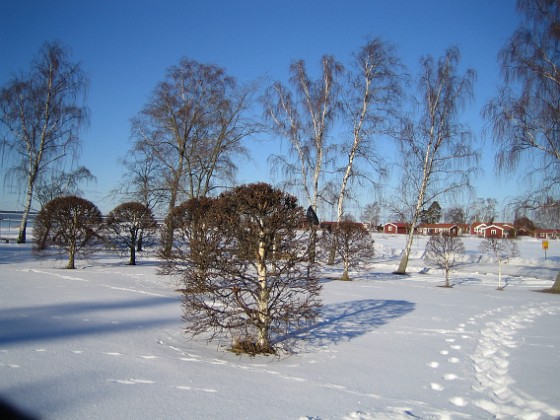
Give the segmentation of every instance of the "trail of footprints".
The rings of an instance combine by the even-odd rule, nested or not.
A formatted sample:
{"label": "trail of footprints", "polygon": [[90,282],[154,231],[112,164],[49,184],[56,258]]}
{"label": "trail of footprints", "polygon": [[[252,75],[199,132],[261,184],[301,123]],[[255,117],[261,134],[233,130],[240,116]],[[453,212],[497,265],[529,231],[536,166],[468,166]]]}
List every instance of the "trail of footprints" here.
{"label": "trail of footprints", "polygon": [[[462,360],[460,356],[462,347],[461,341],[472,338],[465,332],[466,324],[459,324],[458,328],[450,332],[449,331],[441,332],[447,336],[444,340],[445,346],[439,353],[443,358],[444,362],[433,361],[426,364],[433,369],[438,369],[441,367],[449,370],[440,375],[440,377],[443,381],[447,382],[459,380],[463,379],[458,373],[454,373],[455,368]],[[449,401],[454,405],[460,407],[467,405],[465,398],[461,397],[452,397]],[[430,383],[429,387],[435,391],[445,391],[446,385],[435,381]],[[453,337],[449,337],[448,335],[453,335]]]}
{"label": "trail of footprints", "polygon": [[[461,324],[453,331],[442,331],[446,336],[445,347],[438,353],[446,359],[444,364],[437,361],[431,361],[426,365],[435,370],[443,367],[449,370],[440,377],[445,381],[451,381],[468,379],[473,381],[471,389],[483,396],[469,401],[466,397],[458,396],[449,398],[449,402],[459,408],[471,403],[497,417],[539,418],[541,413],[560,419],[560,410],[522,394],[517,393],[509,387],[514,381],[509,375],[508,349],[518,347],[514,336],[518,331],[529,326],[538,317],[545,314],[557,315],[560,310],[556,307],[545,305],[539,307],[527,305],[519,310],[510,306],[493,309],[468,319],[467,323]],[[473,351],[465,361],[471,364],[474,371],[474,378],[464,378],[453,372],[465,354],[462,350],[462,343],[473,345],[472,340],[476,340]],[[444,391],[445,386],[435,381],[428,386],[435,391]],[[474,331],[464,331],[468,323]],[[476,326],[482,323],[482,328]]]}

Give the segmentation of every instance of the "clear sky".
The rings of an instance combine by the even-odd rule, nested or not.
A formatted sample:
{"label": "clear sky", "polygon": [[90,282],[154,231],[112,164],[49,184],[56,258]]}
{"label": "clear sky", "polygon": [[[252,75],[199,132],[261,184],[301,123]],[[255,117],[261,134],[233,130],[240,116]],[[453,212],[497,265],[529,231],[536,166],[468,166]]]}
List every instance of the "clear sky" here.
{"label": "clear sky", "polygon": [[[479,75],[475,87],[475,101],[465,113],[464,118],[480,140],[482,125],[479,109],[496,90],[498,79],[497,53],[516,28],[520,19],[513,0],[259,0],[94,0],[0,0],[0,85],[4,85],[13,73],[29,69],[29,63],[45,41],[58,40],[72,49],[72,59],[81,63],[90,80],[87,104],[91,113],[91,124],[82,134],[83,147],[79,163],[90,169],[99,181],[85,187],[86,196],[106,212],[116,204],[106,198],[108,192],[119,183],[122,171],[118,162],[130,146],[130,119],[137,114],[158,82],[163,81],[165,69],[177,63],[183,57],[219,65],[240,82],[248,82],[261,77],[287,82],[289,64],[295,59],[304,59],[311,71],[324,54],[332,54],[341,62],[348,63],[352,53],[360,48],[368,38],[379,36],[397,46],[398,53],[413,75],[417,73],[418,59],[427,53],[439,58],[449,46],[458,46],[462,53],[462,68],[473,67]],[[500,201],[517,192],[515,179],[501,180],[494,177],[492,144],[488,139],[483,146],[482,176],[477,180],[478,197],[494,197]],[[270,181],[266,157],[277,148],[273,141],[264,141],[252,146],[252,161],[240,163],[239,182]],[[0,197],[0,209],[21,209],[21,196],[9,192],[3,187]]]}

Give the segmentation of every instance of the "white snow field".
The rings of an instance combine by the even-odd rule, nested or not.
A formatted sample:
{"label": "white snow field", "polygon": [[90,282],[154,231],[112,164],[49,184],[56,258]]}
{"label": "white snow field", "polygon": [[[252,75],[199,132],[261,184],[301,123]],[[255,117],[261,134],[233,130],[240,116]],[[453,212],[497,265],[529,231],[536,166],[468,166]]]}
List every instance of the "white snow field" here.
{"label": "white snow field", "polygon": [[550,287],[560,264],[560,241],[551,241],[546,261],[538,239],[519,239],[520,256],[503,267],[504,290],[498,292],[497,265],[478,251],[479,238],[464,238],[467,253],[451,276],[454,288],[442,288],[444,274],[431,268],[426,275],[418,272],[426,266],[420,258],[427,238],[416,239],[407,277],[394,275],[406,237],[376,234],[376,257],[348,282],[332,280],[342,270],[323,266],[322,315],[318,323],[303,333],[293,353],[272,357],[238,356],[226,350],[227,344],[184,336],[177,279],[156,275],[157,260],[140,256],[138,266],[126,266],[126,258],[101,256],[77,261],[77,270],[64,270],[64,261],[34,258],[30,245],[0,244],[0,399],[38,418],[51,419],[482,419],[490,418],[549,419],[560,417],[560,296],[535,292]]}

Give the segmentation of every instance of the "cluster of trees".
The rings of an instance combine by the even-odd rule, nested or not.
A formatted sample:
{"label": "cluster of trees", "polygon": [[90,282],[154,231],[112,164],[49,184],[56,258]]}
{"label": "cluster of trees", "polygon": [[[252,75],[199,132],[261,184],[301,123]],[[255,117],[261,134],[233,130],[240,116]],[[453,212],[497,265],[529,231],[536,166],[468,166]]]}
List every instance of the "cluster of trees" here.
{"label": "cluster of trees", "polygon": [[[174,215],[178,204],[190,200],[211,200],[235,184],[236,161],[249,153],[243,141],[254,134],[270,131],[288,143],[289,154],[271,157],[272,166],[283,182],[283,189],[300,195],[315,215],[331,206],[336,212],[337,228],[327,238],[331,263],[339,252],[348,271],[351,246],[345,238],[351,225],[344,222],[355,185],[379,186],[387,171],[379,152],[382,143],[394,138],[400,149],[401,178],[393,210],[411,225],[441,218],[441,208],[436,201],[469,189],[479,158],[472,131],[461,121],[462,111],[472,98],[475,70],[461,70],[459,48],[451,47],[440,57],[422,56],[412,96],[403,93],[410,80],[391,43],[378,38],[368,41],[353,56],[353,62],[347,67],[328,54],[321,59],[321,75],[315,80],[310,76],[302,59],[292,63],[290,85],[274,81],[259,98],[265,112],[262,122],[249,117],[257,95],[257,85],[241,86],[223,68],[186,59],[169,68],[132,123],[132,148],[122,162],[128,174],[119,191],[148,210]],[[88,82],[80,65],[72,62],[69,50],[56,43],[44,44],[28,73],[10,79],[0,91],[0,148],[3,163],[25,188],[25,202],[18,242],[24,242],[29,211],[36,196],[45,201],[37,233],[43,245],[66,243],[64,228],[50,214],[67,207],[68,214],[90,220],[82,232],[69,233],[80,239],[68,249],[70,254],[99,236],[93,226],[100,213],[79,198],[78,182],[94,179],[86,167],[65,171],[65,164],[76,161],[80,130],[88,123],[88,111],[83,99]],[[559,113],[560,83],[560,7],[556,0],[517,0],[524,20],[500,53],[503,86],[482,110],[498,149],[496,170],[505,174],[522,167],[539,188],[517,202],[517,208],[531,210],[544,219],[558,215],[560,164]],[[138,209],[115,209],[109,217],[115,236],[134,235],[125,225]],[[175,223],[165,223],[162,257],[174,257]],[[405,275],[415,230],[411,228],[397,273]],[[309,260],[313,263],[318,237],[316,225],[311,223]],[[379,219],[379,206],[367,208],[370,219]],[[448,215],[458,221],[469,216],[455,210]],[[135,240],[141,242],[148,227],[140,229]],[[60,195],[73,195],[72,200],[56,202]],[[363,233],[351,226],[357,242]],[[231,250],[225,254],[238,258],[242,255]],[[231,234],[230,240],[240,244],[241,238]],[[243,303],[241,290],[232,295]],[[252,319],[261,317],[248,312],[245,316]],[[212,272],[198,266],[199,274]],[[554,286],[560,290],[560,273]],[[265,342],[258,342],[259,349],[266,349]],[[336,138],[331,131],[337,126]]]}
{"label": "cluster of trees", "polygon": [[[184,317],[188,322],[187,330],[194,335],[210,331],[216,336],[230,336],[234,351],[253,353],[275,353],[278,342],[314,320],[320,305],[318,297],[320,286],[316,273],[317,263],[311,256],[315,249],[310,241],[313,225],[295,197],[264,183],[240,186],[216,196],[192,198],[173,208],[161,228],[160,274],[177,275],[182,282]],[[116,207],[103,219],[99,210],[91,201],[75,196],[66,196],[52,199],[40,211],[34,224],[35,251],[43,252],[53,248],[68,253],[67,269],[75,269],[76,255],[108,247],[129,252],[129,264],[136,264],[136,251],[153,238],[158,228],[152,212],[147,206],[138,202],[127,202]],[[323,234],[320,243],[327,249],[336,249],[344,264],[343,280],[349,280],[349,270],[373,254],[372,241],[363,224],[345,220]],[[172,233],[171,248],[166,246],[168,232]]]}
{"label": "cluster of trees", "polygon": [[68,257],[67,268],[74,269],[76,257],[79,253],[86,253],[94,249],[101,244],[119,250],[124,250],[128,252],[130,265],[136,265],[136,250],[141,251],[145,241],[150,239],[155,232],[157,227],[152,211],[144,205],[138,202],[129,202],[121,204],[111,211],[104,220],[100,211],[91,201],[75,196],[59,196],[44,204],[36,218],[33,230],[35,241],[35,251],[42,252],[53,247],[66,252]]}

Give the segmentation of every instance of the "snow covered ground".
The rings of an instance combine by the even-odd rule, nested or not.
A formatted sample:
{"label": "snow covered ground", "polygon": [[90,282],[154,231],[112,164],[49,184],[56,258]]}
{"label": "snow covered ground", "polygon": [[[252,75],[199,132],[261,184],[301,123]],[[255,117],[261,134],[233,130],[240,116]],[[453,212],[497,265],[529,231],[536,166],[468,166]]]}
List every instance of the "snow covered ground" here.
{"label": "snow covered ground", "polygon": [[145,257],[134,267],[125,265],[127,259],[99,257],[77,261],[78,270],[63,270],[64,263],[34,258],[28,245],[0,244],[0,398],[38,417],[49,419],[208,419],[421,419],[502,418],[548,419],[560,417],[560,296],[534,292],[550,286],[560,265],[560,242],[551,241],[546,261],[538,239],[519,240],[520,255],[504,267],[505,291],[497,291],[497,265],[478,251],[479,239],[465,238],[467,253],[452,275],[453,289],[442,288],[443,274],[432,269],[426,274],[417,273],[425,266],[421,258],[426,238],[416,240],[408,276],[394,276],[405,237],[374,235],[377,256],[348,282],[328,280],[341,272],[339,268],[324,267],[323,311],[319,323],[303,334],[294,354],[277,357],[239,357],[225,350],[226,343],[193,340],[182,333],[181,309],[176,280],[155,275],[156,261]]}

